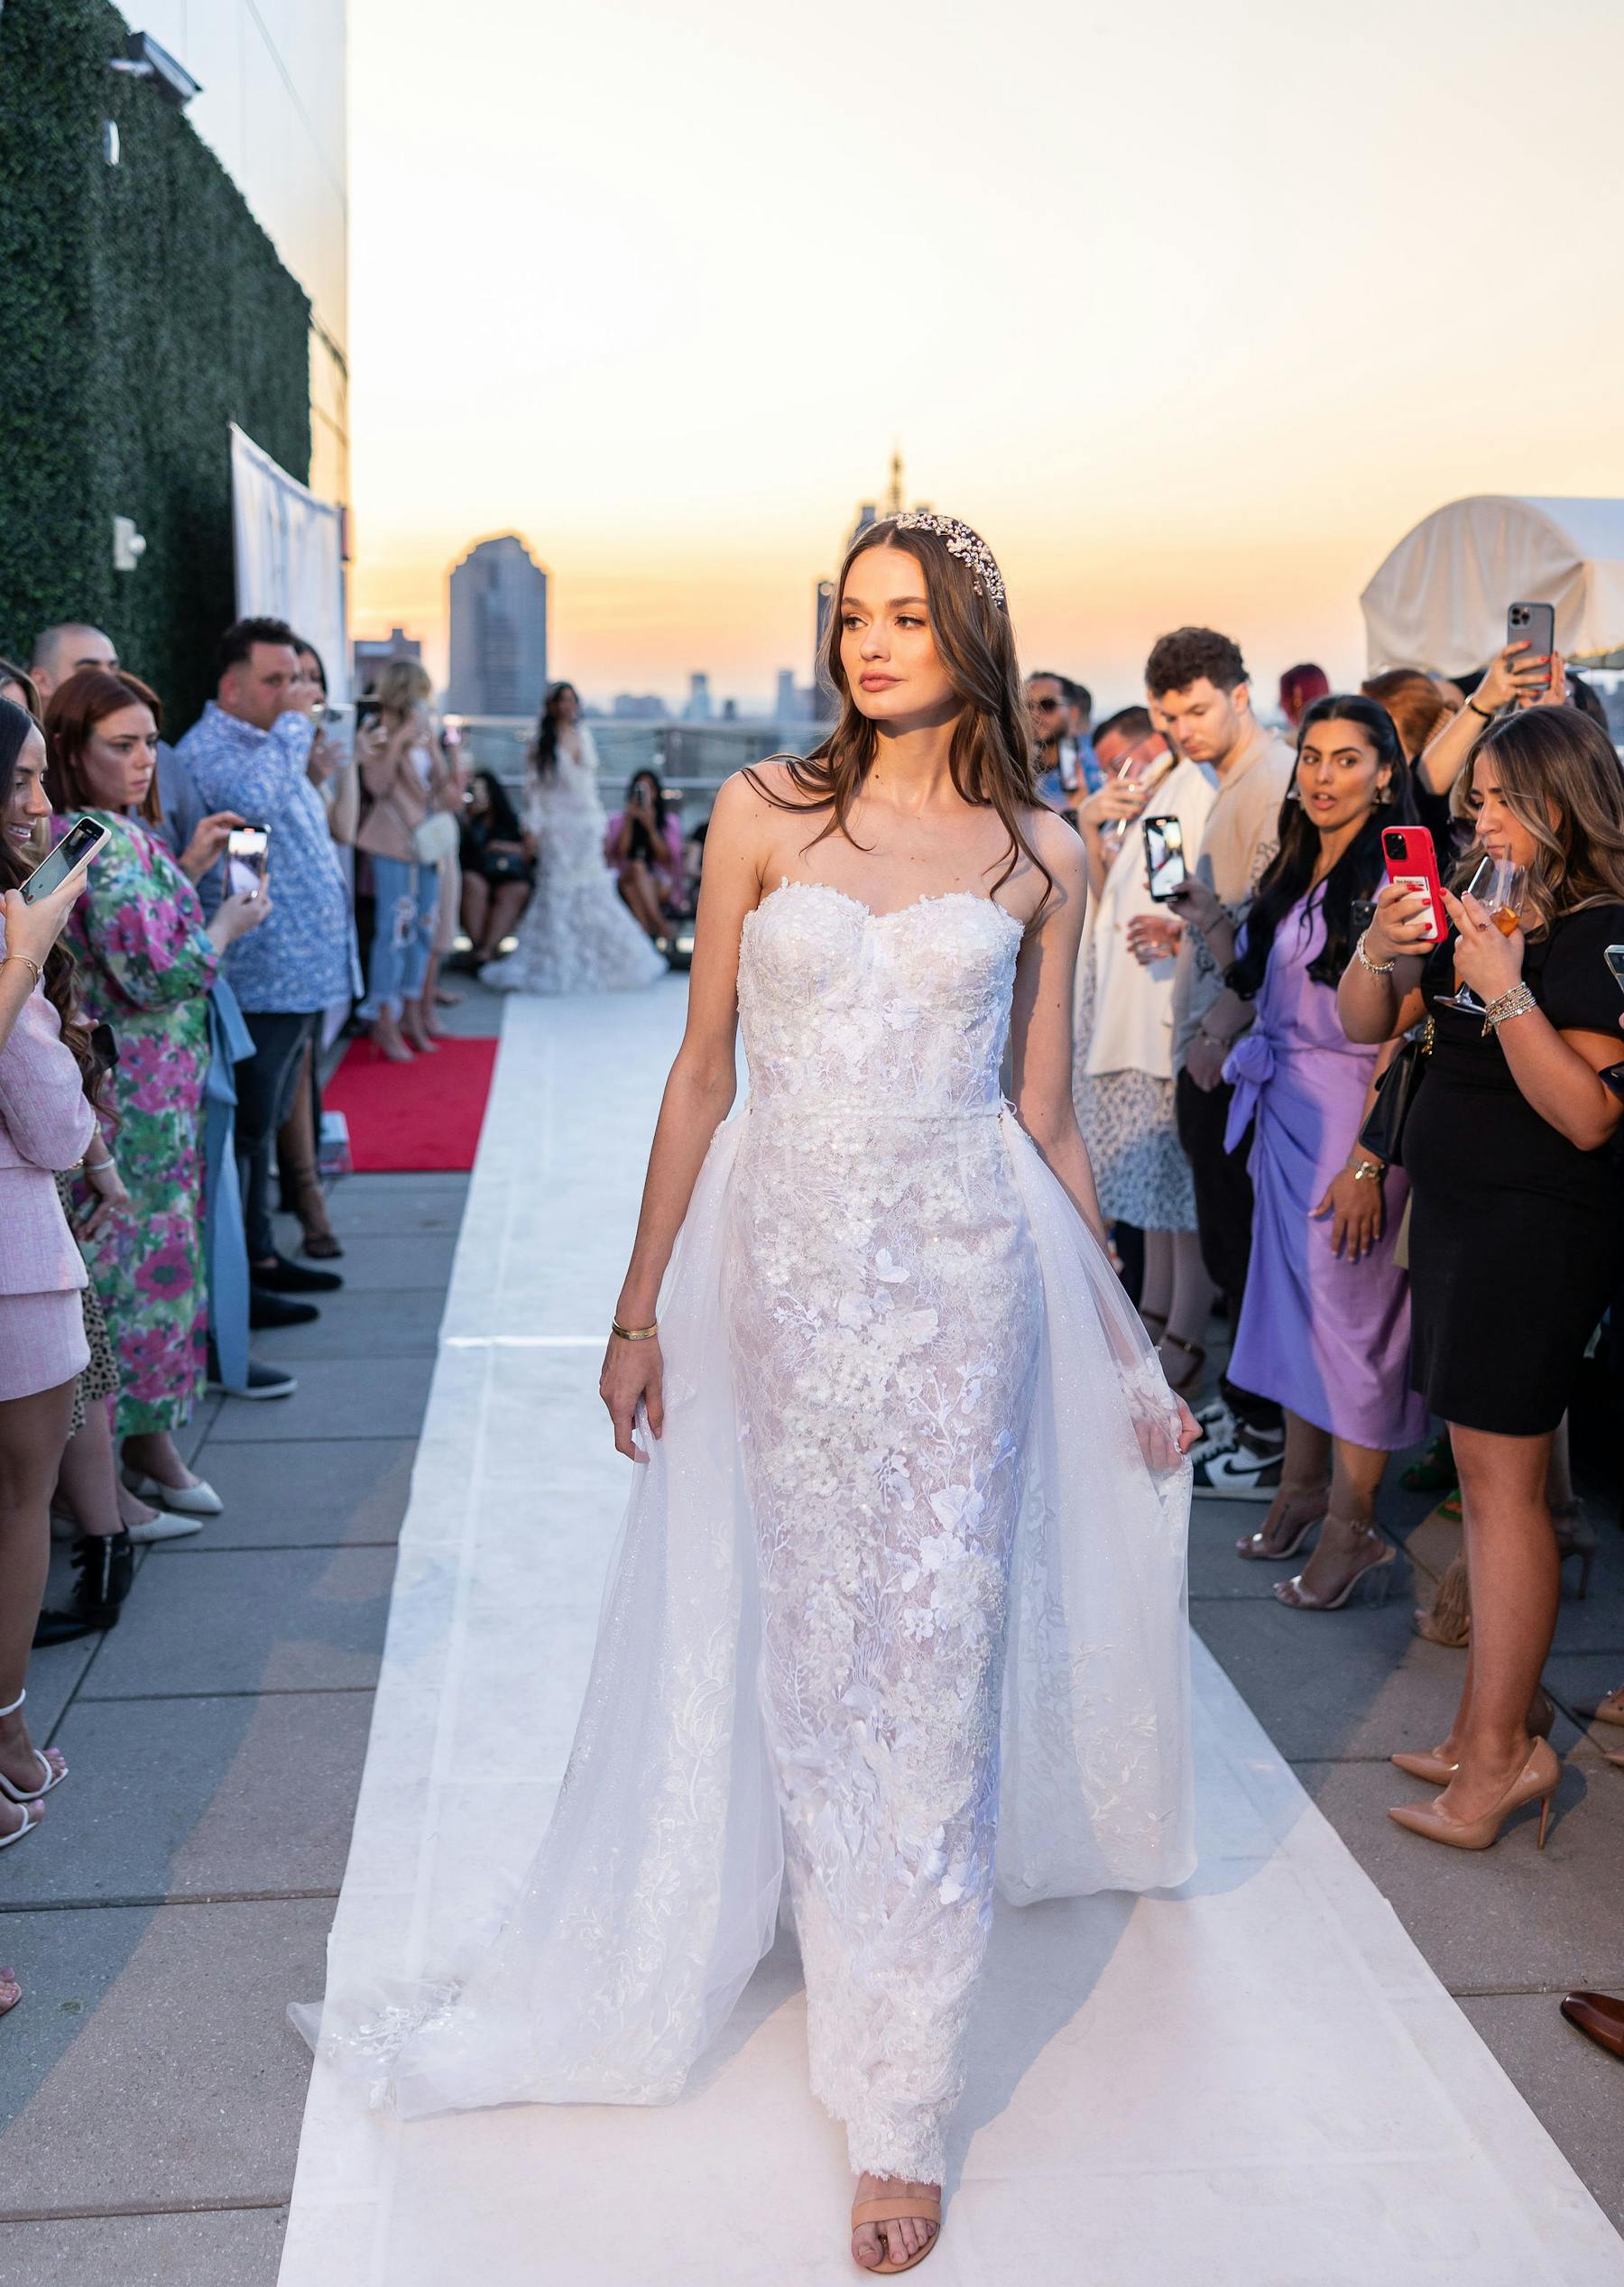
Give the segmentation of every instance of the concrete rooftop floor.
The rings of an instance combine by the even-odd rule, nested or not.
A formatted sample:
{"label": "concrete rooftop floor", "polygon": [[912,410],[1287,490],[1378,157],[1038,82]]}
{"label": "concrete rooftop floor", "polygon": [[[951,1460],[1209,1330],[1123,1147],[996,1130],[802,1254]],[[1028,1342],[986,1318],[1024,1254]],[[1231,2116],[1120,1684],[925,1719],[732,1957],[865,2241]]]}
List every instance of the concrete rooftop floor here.
{"label": "concrete rooftop floor", "polygon": [[[463,1176],[348,1177],[332,1194],[346,1285],[313,1327],[257,1339],[256,1348],[300,1374],[297,1396],[270,1405],[209,1399],[189,1433],[192,1462],[223,1494],[226,1513],[194,1539],[146,1552],[119,1628],[36,1656],[29,1680],[35,1738],[61,1747],[73,1770],[39,1836],[0,1859],[0,1959],[15,1966],[28,1997],[0,2025],[0,2277],[11,2287],[269,2287],[275,2279],[309,2062],[283,2011],[324,1988],[324,1943],[343,1873],[401,1520],[466,1185]],[[1445,1726],[1462,1657],[1416,1639],[1404,1588],[1383,1607],[1315,1617],[1286,1611],[1269,1594],[1275,1570],[1234,1559],[1232,1541],[1261,1519],[1256,1504],[1196,1503],[1192,1537],[1192,1613],[1197,1629],[1609,2215],[1624,2224],[1618,2145],[1624,2070],[1560,2022],[1555,1999],[1573,1984],[1624,1990],[1624,1781],[1574,1720],[1576,1703],[1624,1680],[1624,1532],[1601,1489],[1590,1505],[1601,1540],[1587,1601],[1566,1595],[1547,1683],[1564,1709],[1555,1739],[1567,1766],[1546,1854],[1520,1824],[1485,1856],[1440,1851],[1394,1828],[1384,1810],[1417,1792],[1385,1762],[1391,1748],[1430,1744]],[[1382,1512],[1428,1585],[1453,1546],[1393,1470]],[[494,1031],[500,1008],[475,987],[454,1020],[458,1030]],[[1290,1958],[1272,1966],[1301,1996],[1323,1965]]]}

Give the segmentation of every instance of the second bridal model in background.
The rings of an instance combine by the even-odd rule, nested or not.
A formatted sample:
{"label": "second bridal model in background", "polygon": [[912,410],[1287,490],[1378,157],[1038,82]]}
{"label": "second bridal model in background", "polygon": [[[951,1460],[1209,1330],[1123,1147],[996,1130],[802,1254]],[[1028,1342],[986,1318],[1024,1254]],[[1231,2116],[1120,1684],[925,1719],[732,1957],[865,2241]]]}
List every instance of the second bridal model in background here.
{"label": "second bridal model in background", "polygon": [[589,728],[578,720],[579,697],[571,685],[559,682],[548,691],[530,761],[525,828],[534,845],[535,888],[519,926],[513,952],[483,965],[480,982],[497,990],[556,994],[631,989],[649,985],[669,973],[669,965],[622,899],[604,849],[607,821],[597,787],[598,758]]}
{"label": "second bridal model in background", "polygon": [[[784,1884],[805,1969],[811,2086],[846,2129],[857,2187],[851,2253],[871,2273],[909,2269],[936,2244],[949,2130],[993,1904],[1179,1884],[1194,1867],[1185,1583],[1192,1417],[1172,1393],[1104,1255],[1090,1168],[1071,1107],[1071,1006],[1086,873],[1077,836],[1037,802],[1005,587],[986,544],[957,520],[921,512],[873,525],[846,558],[825,665],[842,702],[839,724],[812,757],[765,762],[722,787],[708,835],[686,1033],[664,1094],[634,1249],[602,1373],[602,1395],[637,1473],[574,1749],[552,1823],[496,1944],[401,2042],[399,2019],[328,2004],[322,2053],[371,2078],[402,2116],[512,2101],[660,2103],[675,2098],[773,1939]],[[734,1118],[735,1028],[743,1019],[749,1101]]]}

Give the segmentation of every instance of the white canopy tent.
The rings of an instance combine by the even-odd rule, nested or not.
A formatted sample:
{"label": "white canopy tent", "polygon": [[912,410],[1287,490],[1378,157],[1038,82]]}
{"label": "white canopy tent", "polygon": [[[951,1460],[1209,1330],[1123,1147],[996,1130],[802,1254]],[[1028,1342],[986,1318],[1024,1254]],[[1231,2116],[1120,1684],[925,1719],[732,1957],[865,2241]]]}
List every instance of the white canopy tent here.
{"label": "white canopy tent", "polygon": [[1506,606],[1515,600],[1550,602],[1555,607],[1557,648],[1569,658],[1593,658],[1624,650],[1624,500],[1483,496],[1463,499],[1434,512],[1413,529],[1389,554],[1361,595],[1370,671],[1407,665],[1453,675],[1480,670],[1505,641]]}
{"label": "white canopy tent", "polygon": [[233,423],[231,431],[237,614],[281,618],[316,647],[327,669],[330,696],[337,701],[348,696],[348,657],[343,551],[343,513],[337,506],[315,496]]}

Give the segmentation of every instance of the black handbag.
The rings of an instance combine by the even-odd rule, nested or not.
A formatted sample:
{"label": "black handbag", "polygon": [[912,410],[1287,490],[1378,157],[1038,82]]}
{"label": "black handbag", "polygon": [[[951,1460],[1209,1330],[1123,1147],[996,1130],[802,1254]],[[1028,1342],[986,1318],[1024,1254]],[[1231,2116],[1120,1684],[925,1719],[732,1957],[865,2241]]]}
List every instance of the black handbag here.
{"label": "black handbag", "polygon": [[1401,1165],[1402,1134],[1433,1049],[1434,1024],[1430,1017],[1406,1034],[1403,1046],[1378,1081],[1373,1105],[1359,1134],[1359,1145],[1389,1166]]}

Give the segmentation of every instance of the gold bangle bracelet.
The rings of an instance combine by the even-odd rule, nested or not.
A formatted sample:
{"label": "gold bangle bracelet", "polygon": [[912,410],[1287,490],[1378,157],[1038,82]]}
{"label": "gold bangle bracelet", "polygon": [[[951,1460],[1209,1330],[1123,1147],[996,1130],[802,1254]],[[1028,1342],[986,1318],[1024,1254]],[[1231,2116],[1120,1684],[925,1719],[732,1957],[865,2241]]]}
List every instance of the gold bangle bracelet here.
{"label": "gold bangle bracelet", "polygon": [[653,1338],[659,1332],[657,1321],[644,1328],[637,1329],[625,1327],[616,1319],[612,1319],[612,1335],[629,1341],[640,1341]]}
{"label": "gold bangle bracelet", "polygon": [[14,963],[19,963],[32,970],[35,985],[42,982],[43,970],[42,965],[29,956],[17,953],[8,953],[0,958],[0,965]]}

